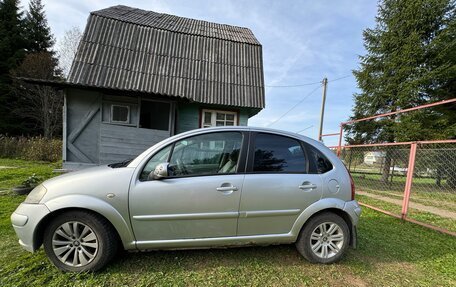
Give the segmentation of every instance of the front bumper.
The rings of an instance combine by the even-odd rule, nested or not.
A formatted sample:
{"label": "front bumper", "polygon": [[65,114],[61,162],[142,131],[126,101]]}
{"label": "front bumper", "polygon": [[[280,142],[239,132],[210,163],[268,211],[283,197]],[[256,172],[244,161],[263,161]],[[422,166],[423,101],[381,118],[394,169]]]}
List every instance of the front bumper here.
{"label": "front bumper", "polygon": [[34,252],[38,247],[34,242],[35,238],[35,233],[37,229],[38,225],[44,217],[50,213],[49,209],[43,204],[33,204],[21,203],[15,211],[11,216],[11,221],[14,229],[19,239],[19,244],[26,250],[30,252]]}

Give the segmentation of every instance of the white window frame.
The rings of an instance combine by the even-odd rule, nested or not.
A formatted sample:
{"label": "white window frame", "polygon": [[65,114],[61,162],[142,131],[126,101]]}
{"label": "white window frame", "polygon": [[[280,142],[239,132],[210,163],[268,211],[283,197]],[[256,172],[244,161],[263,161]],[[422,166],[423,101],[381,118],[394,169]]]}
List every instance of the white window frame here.
{"label": "white window frame", "polygon": [[[233,111],[217,110],[206,109],[202,109],[200,127],[204,128],[209,127],[216,127],[216,123],[217,121],[216,117],[217,113],[230,114],[234,115],[233,127],[238,125],[238,112]],[[205,113],[207,112],[211,113],[211,124],[210,126],[206,124],[205,125],[204,119],[205,121]],[[225,123],[226,125],[226,121],[225,119]]]}
{"label": "white window frame", "polygon": [[[110,121],[112,123],[118,123],[129,124],[130,122],[130,106],[128,105],[115,104],[111,104],[111,108]],[[125,121],[118,121],[113,119],[113,111],[115,106],[118,107],[127,108],[127,120]]]}

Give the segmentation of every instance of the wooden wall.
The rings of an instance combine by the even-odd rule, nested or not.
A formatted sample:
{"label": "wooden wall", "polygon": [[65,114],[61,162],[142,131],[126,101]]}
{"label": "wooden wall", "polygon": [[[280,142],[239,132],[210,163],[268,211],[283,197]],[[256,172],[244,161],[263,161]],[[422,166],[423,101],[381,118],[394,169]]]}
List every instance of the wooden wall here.
{"label": "wooden wall", "polygon": [[[66,101],[65,114],[66,122],[64,134],[64,166],[77,169],[86,166],[105,164],[122,161],[126,159],[135,157],[151,146],[170,136],[171,131],[166,131],[138,128],[139,110],[138,97],[131,97],[104,95],[97,92],[86,90],[71,88],[66,90]],[[117,124],[109,123],[110,115],[110,107],[112,103],[123,104],[128,104],[130,107],[130,124]]]}
{"label": "wooden wall", "polygon": [[66,161],[93,164],[99,164],[99,132],[101,120],[101,94],[95,92],[76,89],[68,89],[66,92],[66,134],[65,142],[66,150]]}
{"label": "wooden wall", "polygon": [[[140,103],[137,97],[116,96],[106,95],[93,91],[71,88],[66,90],[66,102],[65,113],[66,123],[64,127],[64,166],[98,165],[122,161],[126,159],[135,157],[151,146],[170,136],[174,131],[166,131],[138,128]],[[201,108],[238,111],[239,125],[247,125],[250,109],[242,108],[238,109],[221,106],[205,105],[185,102],[181,102],[171,106],[177,106],[176,127],[176,134],[199,128],[200,123]],[[126,124],[118,124],[110,123],[110,105],[114,103],[123,103],[130,105],[130,122]],[[171,125],[175,126],[173,120]]]}
{"label": "wooden wall", "polygon": [[155,144],[169,137],[169,131],[154,130],[108,124],[102,123],[100,129],[100,164],[104,164],[122,161],[126,159],[133,158]]}

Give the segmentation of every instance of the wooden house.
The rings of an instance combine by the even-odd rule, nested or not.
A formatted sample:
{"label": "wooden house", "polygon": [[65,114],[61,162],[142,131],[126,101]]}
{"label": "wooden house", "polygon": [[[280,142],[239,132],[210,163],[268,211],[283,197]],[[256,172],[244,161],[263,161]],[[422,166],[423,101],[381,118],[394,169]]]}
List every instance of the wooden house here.
{"label": "wooden house", "polygon": [[93,12],[90,15],[67,81],[63,86],[65,98],[63,136],[63,156],[64,168],[71,169],[120,161],[134,157],[152,145],[172,135],[197,128],[226,125],[247,125],[248,119],[264,108],[264,83],[261,45],[250,30],[246,28],[214,23],[137,9],[124,6],[116,6]]}

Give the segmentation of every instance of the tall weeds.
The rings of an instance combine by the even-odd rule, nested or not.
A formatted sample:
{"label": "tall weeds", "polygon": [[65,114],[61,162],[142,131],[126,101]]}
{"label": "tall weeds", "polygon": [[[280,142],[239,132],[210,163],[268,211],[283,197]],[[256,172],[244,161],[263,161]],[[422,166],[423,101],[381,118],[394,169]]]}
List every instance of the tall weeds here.
{"label": "tall weeds", "polygon": [[62,141],[59,139],[47,139],[43,137],[12,137],[0,135],[0,157],[7,158],[15,158],[29,160],[56,162],[62,158]]}

